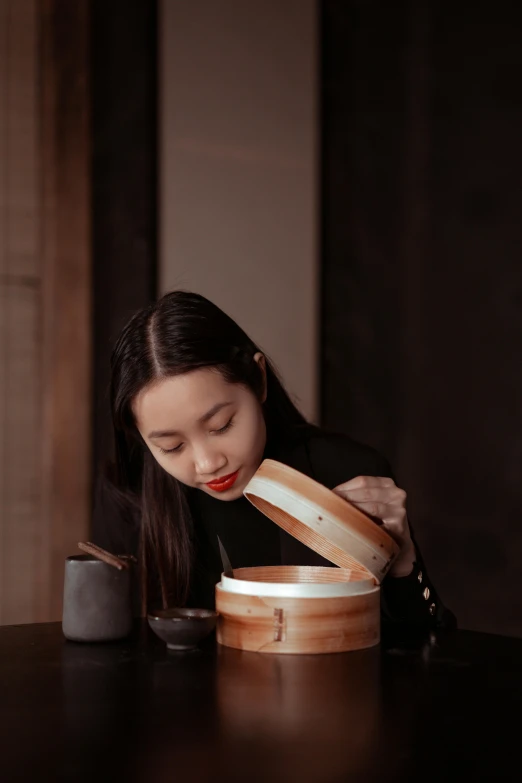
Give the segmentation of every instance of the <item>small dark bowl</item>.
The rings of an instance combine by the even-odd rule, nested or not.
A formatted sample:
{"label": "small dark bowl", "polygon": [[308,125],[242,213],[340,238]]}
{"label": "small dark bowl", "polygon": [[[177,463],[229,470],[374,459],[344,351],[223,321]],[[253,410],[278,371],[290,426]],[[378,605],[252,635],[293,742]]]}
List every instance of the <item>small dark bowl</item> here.
{"label": "small dark bowl", "polygon": [[175,608],[159,610],[147,615],[149,625],[159,638],[165,641],[169,650],[180,651],[193,649],[207,636],[214,630],[218,616],[217,612],[205,609]]}

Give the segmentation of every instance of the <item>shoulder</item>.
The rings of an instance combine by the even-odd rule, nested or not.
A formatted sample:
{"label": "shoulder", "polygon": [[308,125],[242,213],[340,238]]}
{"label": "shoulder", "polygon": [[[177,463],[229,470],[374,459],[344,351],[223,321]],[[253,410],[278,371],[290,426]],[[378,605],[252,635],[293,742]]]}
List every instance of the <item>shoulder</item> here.
{"label": "shoulder", "polygon": [[325,486],[332,488],[359,475],[386,476],[393,477],[390,465],[383,455],[370,446],[356,441],[344,434],[329,431],[312,425],[308,425],[296,431],[296,437],[289,442],[281,453],[281,461],[310,476]]}

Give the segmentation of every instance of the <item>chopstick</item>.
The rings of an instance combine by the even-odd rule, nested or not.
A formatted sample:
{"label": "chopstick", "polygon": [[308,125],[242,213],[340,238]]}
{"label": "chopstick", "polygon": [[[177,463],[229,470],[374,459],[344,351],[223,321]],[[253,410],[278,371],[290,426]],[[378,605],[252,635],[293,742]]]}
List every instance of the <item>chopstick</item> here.
{"label": "chopstick", "polygon": [[131,566],[128,561],[116,556],[101,548],[91,542],[79,542],[78,545],[79,549],[88,554],[120,570],[127,569]]}

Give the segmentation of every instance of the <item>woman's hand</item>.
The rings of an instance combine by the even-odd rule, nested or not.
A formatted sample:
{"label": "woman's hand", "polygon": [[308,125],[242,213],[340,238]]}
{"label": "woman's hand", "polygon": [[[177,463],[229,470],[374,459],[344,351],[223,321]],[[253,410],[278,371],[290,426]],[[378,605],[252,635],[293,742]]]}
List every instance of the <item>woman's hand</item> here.
{"label": "woman's hand", "polygon": [[371,517],[382,522],[383,526],[390,535],[400,545],[400,551],[388,573],[394,577],[408,576],[413,569],[415,558],[415,548],[411,538],[406,509],[406,492],[397,486],[391,478],[381,477],[359,476],[336,487],[332,490]]}

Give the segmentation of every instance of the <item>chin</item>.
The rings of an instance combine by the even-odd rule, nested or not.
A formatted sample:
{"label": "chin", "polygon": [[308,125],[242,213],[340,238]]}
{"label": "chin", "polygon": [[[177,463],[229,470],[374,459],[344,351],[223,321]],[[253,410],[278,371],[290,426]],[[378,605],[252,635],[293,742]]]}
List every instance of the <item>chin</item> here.
{"label": "chin", "polygon": [[227,496],[220,498],[224,501],[231,501],[236,500],[242,497],[243,491],[243,487],[239,488],[233,487],[229,493],[223,493]]}
{"label": "chin", "polygon": [[214,496],[223,501],[231,501],[236,500],[242,497],[244,487],[246,486],[246,482],[242,481],[239,485],[235,485],[227,492],[222,493],[221,495],[218,493],[212,493]]}
{"label": "chin", "polygon": [[221,493],[210,490],[205,488],[203,491],[207,494],[214,498],[225,502],[237,500],[242,497],[244,489],[248,483],[249,480],[242,479],[241,482],[237,482],[228,491]]}

